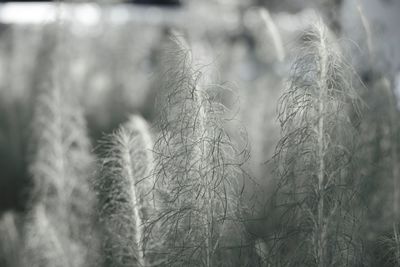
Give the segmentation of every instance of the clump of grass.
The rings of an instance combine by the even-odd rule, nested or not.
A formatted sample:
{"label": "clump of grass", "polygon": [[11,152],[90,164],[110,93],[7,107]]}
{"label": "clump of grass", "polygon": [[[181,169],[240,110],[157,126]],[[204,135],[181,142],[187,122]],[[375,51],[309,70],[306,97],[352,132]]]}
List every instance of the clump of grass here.
{"label": "clump of grass", "polygon": [[159,93],[156,101],[158,110],[156,128],[159,132],[155,143],[156,163],[155,171],[157,186],[163,195],[165,203],[159,216],[167,241],[165,248],[169,266],[232,266],[243,263],[247,260],[241,251],[243,243],[243,226],[237,219],[237,211],[240,195],[239,181],[243,176],[238,158],[238,151],[229,136],[224,129],[226,108],[215,100],[213,93],[216,88],[211,86],[206,77],[202,77],[199,70],[194,69],[190,49],[184,39],[177,35],[170,35],[161,53],[160,65],[163,66],[158,77]]}
{"label": "clump of grass", "polygon": [[277,204],[287,208],[286,212],[296,222],[293,231],[299,233],[299,239],[295,241],[293,253],[287,262],[312,266],[330,266],[334,265],[351,266],[356,263],[356,249],[355,238],[357,226],[357,217],[350,205],[355,200],[356,183],[353,179],[351,165],[356,144],[356,133],[352,120],[351,113],[358,110],[358,98],[351,84],[351,70],[344,62],[334,37],[320,21],[302,37],[303,45],[297,58],[294,63],[288,87],[281,99],[279,113],[283,136],[278,145],[276,158],[279,166],[281,180],[279,189],[282,197]]}
{"label": "clump of grass", "polygon": [[[155,207],[153,169],[153,143],[150,131],[146,121],[135,114],[130,120],[115,132],[104,145],[105,153],[103,157],[100,178],[96,185],[99,198],[99,205],[100,217],[105,234],[104,247],[107,258],[106,262],[113,266],[152,266],[152,246],[153,240],[149,240],[147,234],[150,230],[150,220],[155,211]],[[163,242],[158,239],[153,242]]]}

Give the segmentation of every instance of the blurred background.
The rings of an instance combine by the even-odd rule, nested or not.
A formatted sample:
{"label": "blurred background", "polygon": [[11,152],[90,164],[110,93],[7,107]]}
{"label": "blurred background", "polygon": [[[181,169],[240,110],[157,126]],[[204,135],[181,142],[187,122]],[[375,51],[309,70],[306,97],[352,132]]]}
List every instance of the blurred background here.
{"label": "blurred background", "polygon": [[[400,107],[400,1],[394,0],[163,0],[100,1],[87,2],[75,1],[64,2],[58,1],[1,1],[0,6],[0,215],[8,211],[25,212],[31,184],[28,165],[31,147],[29,143],[35,98],[54,59],[60,67],[71,95],[75,95],[83,108],[92,145],[96,146],[103,135],[111,132],[132,113],[139,113],[151,123],[154,119],[154,97],[157,89],[153,80],[159,70],[159,51],[169,31],[176,30],[182,31],[189,42],[198,66],[208,66],[201,70],[223,86],[219,99],[231,109],[237,120],[244,128],[248,137],[250,160],[245,164],[249,175],[261,186],[257,202],[266,201],[268,189],[274,174],[268,162],[273,155],[280,136],[280,126],[276,118],[277,102],[284,88],[295,55],[294,50],[301,35],[317,17],[322,17],[326,25],[335,33],[344,52],[346,61],[351,65],[357,75],[354,84],[367,107],[363,112],[360,125],[362,193],[366,210],[365,248],[369,253],[368,266],[393,266],[384,259],[385,252],[378,238],[390,232],[393,200],[393,167],[400,162],[393,162],[391,150],[398,150],[398,133],[393,139],[390,130],[395,121],[389,119],[392,105],[397,115]],[[266,236],[274,227],[276,218],[267,210],[260,208],[249,212],[248,230],[256,236]],[[383,93],[384,79],[390,82],[390,95]],[[52,57],[56,42],[60,47],[57,59]],[[249,194],[256,192],[256,188],[248,188]],[[236,135],[233,125],[231,134]]]}

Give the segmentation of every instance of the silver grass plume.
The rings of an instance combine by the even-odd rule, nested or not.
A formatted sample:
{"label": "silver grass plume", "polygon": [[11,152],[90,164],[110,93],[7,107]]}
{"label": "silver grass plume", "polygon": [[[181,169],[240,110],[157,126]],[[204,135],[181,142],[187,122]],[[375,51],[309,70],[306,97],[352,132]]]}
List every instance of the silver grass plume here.
{"label": "silver grass plume", "polygon": [[285,58],[285,51],[281,37],[278,29],[269,12],[266,8],[261,8],[259,12],[264,23],[273,42],[276,54],[276,56],[279,62],[283,62]]}
{"label": "silver grass plume", "polygon": [[286,214],[290,214],[288,221],[297,222],[292,230],[301,234],[297,241],[292,241],[294,246],[291,257],[286,257],[284,262],[290,266],[298,265],[317,266],[354,266],[356,259],[356,241],[357,217],[349,206],[354,200],[354,190],[355,182],[351,176],[351,166],[356,139],[356,134],[350,113],[358,111],[358,97],[352,86],[351,70],[344,62],[334,37],[320,21],[302,37],[303,45],[294,63],[288,86],[281,99],[279,110],[279,117],[283,136],[278,145],[276,157],[279,166],[280,184],[278,190],[277,206],[286,208]]}
{"label": "silver grass plume", "polygon": [[[31,195],[31,206],[27,216],[24,232],[25,248],[24,259],[29,266],[90,266],[96,255],[96,242],[93,233],[93,203],[94,197],[89,188],[89,179],[92,174],[94,160],[90,152],[91,148],[87,135],[85,121],[78,100],[71,94],[66,86],[68,77],[61,76],[63,68],[55,63],[60,54],[60,48],[56,43],[54,51],[50,51],[52,58],[44,67],[44,75],[37,98],[37,103],[34,110],[33,131],[31,142],[33,150],[30,166],[30,170],[33,180],[33,189]],[[48,225],[51,235],[43,230],[43,225]],[[50,245],[57,243],[57,246]]]}
{"label": "silver grass plume", "polygon": [[104,153],[99,181],[95,184],[99,199],[99,207],[100,217],[104,231],[104,250],[106,254],[106,262],[114,266],[151,266],[155,260],[152,256],[154,242],[161,242],[161,240],[149,240],[149,233],[150,229],[149,222],[155,212],[155,207],[153,169],[153,143],[150,131],[146,121],[135,114],[130,120],[116,131],[104,145]]}
{"label": "silver grass plume", "polygon": [[237,156],[238,152],[224,129],[226,108],[214,99],[215,88],[211,88],[209,81],[202,77],[200,71],[194,69],[190,50],[183,38],[177,35],[171,35],[165,41],[159,62],[160,66],[158,81],[159,90],[156,102],[158,111],[156,125],[159,132],[155,143],[156,165],[155,169],[156,183],[160,193],[164,195],[164,207],[160,216],[167,241],[165,249],[169,257],[168,266],[234,266],[234,264],[243,264],[244,260],[240,251],[243,240],[243,225],[237,221],[236,213],[240,193],[238,186],[243,174]]}

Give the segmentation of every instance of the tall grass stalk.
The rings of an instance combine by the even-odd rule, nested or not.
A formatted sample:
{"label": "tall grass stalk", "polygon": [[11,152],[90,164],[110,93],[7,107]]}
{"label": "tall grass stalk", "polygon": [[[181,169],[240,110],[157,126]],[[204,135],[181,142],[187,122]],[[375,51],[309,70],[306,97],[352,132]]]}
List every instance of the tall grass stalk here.
{"label": "tall grass stalk", "polygon": [[356,1],[357,11],[361,20],[361,22],[365,31],[367,42],[367,46],[368,52],[370,56],[369,61],[370,59],[369,63],[372,65],[373,50],[372,35],[370,24],[366,16],[365,15],[364,10],[362,6],[362,4],[360,0],[358,0]]}
{"label": "tall grass stalk", "polygon": [[[68,77],[62,76],[63,68],[56,62],[60,57],[60,47],[58,43],[52,52],[52,59],[48,62],[40,81],[41,88],[38,93],[32,126],[33,132],[31,140],[32,148],[32,154],[30,166],[33,187],[24,235],[27,250],[25,254],[30,266],[87,266],[91,264],[89,258],[95,257],[95,240],[93,236],[93,196],[89,188],[89,178],[92,174],[94,161],[90,151],[91,147],[86,131],[86,127],[83,113],[78,101],[74,96],[69,94],[69,89],[66,85]],[[61,248],[56,253],[57,246],[45,245],[46,249],[34,246],[38,244],[44,244],[48,238],[46,231],[42,231],[43,225],[50,225],[52,238]],[[50,257],[54,252],[58,257]],[[49,260],[43,262],[43,257]]]}
{"label": "tall grass stalk", "polygon": [[[148,258],[147,246],[151,242],[146,239],[146,234],[149,229],[149,222],[155,211],[155,202],[153,190],[154,185],[153,172],[153,142],[146,120],[136,115],[131,117],[129,121],[121,127],[110,137],[110,141],[105,144],[105,154],[102,160],[102,168],[99,182],[96,187],[99,195],[100,205],[100,216],[106,235],[105,245],[107,256],[107,262],[113,266],[149,266],[151,262]],[[155,240],[156,243],[162,240]]]}
{"label": "tall grass stalk", "polygon": [[280,166],[281,182],[286,185],[286,193],[291,196],[289,207],[293,208],[299,222],[298,226],[305,240],[301,244],[307,251],[301,263],[321,267],[335,265],[348,266],[355,263],[354,231],[356,223],[356,218],[349,206],[354,199],[354,190],[355,183],[350,176],[351,170],[351,162],[355,145],[355,130],[351,120],[350,111],[357,110],[358,97],[351,85],[351,72],[343,60],[334,38],[322,22],[318,22],[314,27],[303,36],[303,45],[293,67],[288,88],[280,100],[279,118],[282,127],[283,137],[277,147],[277,158]]}
{"label": "tall grass stalk", "polygon": [[170,256],[169,266],[232,266],[232,264],[240,264],[240,260],[232,262],[232,256],[241,257],[239,252],[235,255],[226,246],[235,247],[234,241],[240,251],[238,243],[242,242],[242,225],[235,220],[236,210],[238,203],[238,181],[242,175],[238,160],[235,157],[238,153],[224,129],[224,117],[225,107],[214,100],[212,88],[206,88],[210,84],[206,77],[202,77],[200,71],[194,69],[190,49],[183,38],[173,35],[167,40],[160,59],[161,70],[157,81],[160,87],[157,104],[159,110],[156,125],[159,132],[159,136],[155,144],[156,160],[156,173],[157,185],[164,193],[165,206],[160,217],[167,230],[168,242],[166,251]]}
{"label": "tall grass stalk", "polygon": [[285,51],[280,33],[269,12],[266,8],[261,8],[260,11],[260,15],[268,30],[268,32],[273,42],[276,53],[277,56],[276,56],[279,62],[283,62],[285,58]]}

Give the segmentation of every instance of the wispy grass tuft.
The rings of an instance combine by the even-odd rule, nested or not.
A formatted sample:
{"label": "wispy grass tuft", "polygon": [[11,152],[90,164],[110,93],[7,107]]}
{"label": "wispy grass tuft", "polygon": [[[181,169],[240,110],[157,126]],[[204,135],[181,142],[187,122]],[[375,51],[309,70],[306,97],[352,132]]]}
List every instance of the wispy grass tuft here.
{"label": "wispy grass tuft", "polygon": [[210,86],[211,82],[193,67],[191,51],[184,39],[172,34],[166,41],[161,54],[161,66],[164,66],[157,81],[160,87],[157,99],[158,117],[156,128],[159,132],[155,143],[156,163],[156,185],[163,194],[165,204],[160,215],[167,242],[165,248],[168,259],[168,266],[233,266],[244,264],[247,260],[243,247],[245,242],[242,222],[238,222],[238,208],[240,196],[240,180],[244,175],[241,169],[241,161],[235,146],[224,128],[226,121],[226,108],[215,100],[216,87]]}
{"label": "wispy grass tuft", "polygon": [[344,61],[334,37],[320,21],[313,28],[303,34],[302,47],[294,63],[288,86],[281,99],[279,113],[283,136],[278,145],[276,158],[280,169],[281,184],[279,189],[281,198],[277,201],[279,206],[285,207],[287,216],[293,216],[291,226],[299,235],[288,263],[293,264],[307,264],[307,266],[355,266],[357,259],[356,243],[357,213],[349,207],[356,200],[357,183],[353,179],[351,166],[356,144],[356,133],[350,113],[358,110],[359,99],[352,86],[351,70]]}
{"label": "wispy grass tuft", "polygon": [[135,114],[129,121],[118,129],[103,146],[105,152],[101,162],[101,172],[96,187],[99,198],[99,207],[100,217],[105,234],[104,247],[106,255],[106,262],[112,266],[152,266],[155,259],[151,257],[154,250],[153,242],[163,242],[159,240],[149,240],[147,232],[151,231],[149,222],[156,210],[154,194],[153,164],[153,143],[150,131],[146,121]]}
{"label": "wispy grass tuft", "polygon": [[[62,68],[54,62],[58,55],[58,47],[52,52],[54,57],[49,64],[41,82],[34,113],[34,119],[32,125],[33,132],[31,140],[32,148],[32,155],[30,165],[33,189],[31,193],[31,200],[26,222],[24,237],[26,244],[24,256],[30,266],[88,266],[89,262],[93,262],[96,255],[96,241],[92,234],[95,228],[93,218],[93,203],[94,197],[89,188],[89,178],[92,174],[94,161],[91,152],[91,146],[86,131],[86,127],[82,110],[77,99],[70,95],[64,79],[61,74]],[[49,233],[43,229],[43,225],[48,225]]]}

